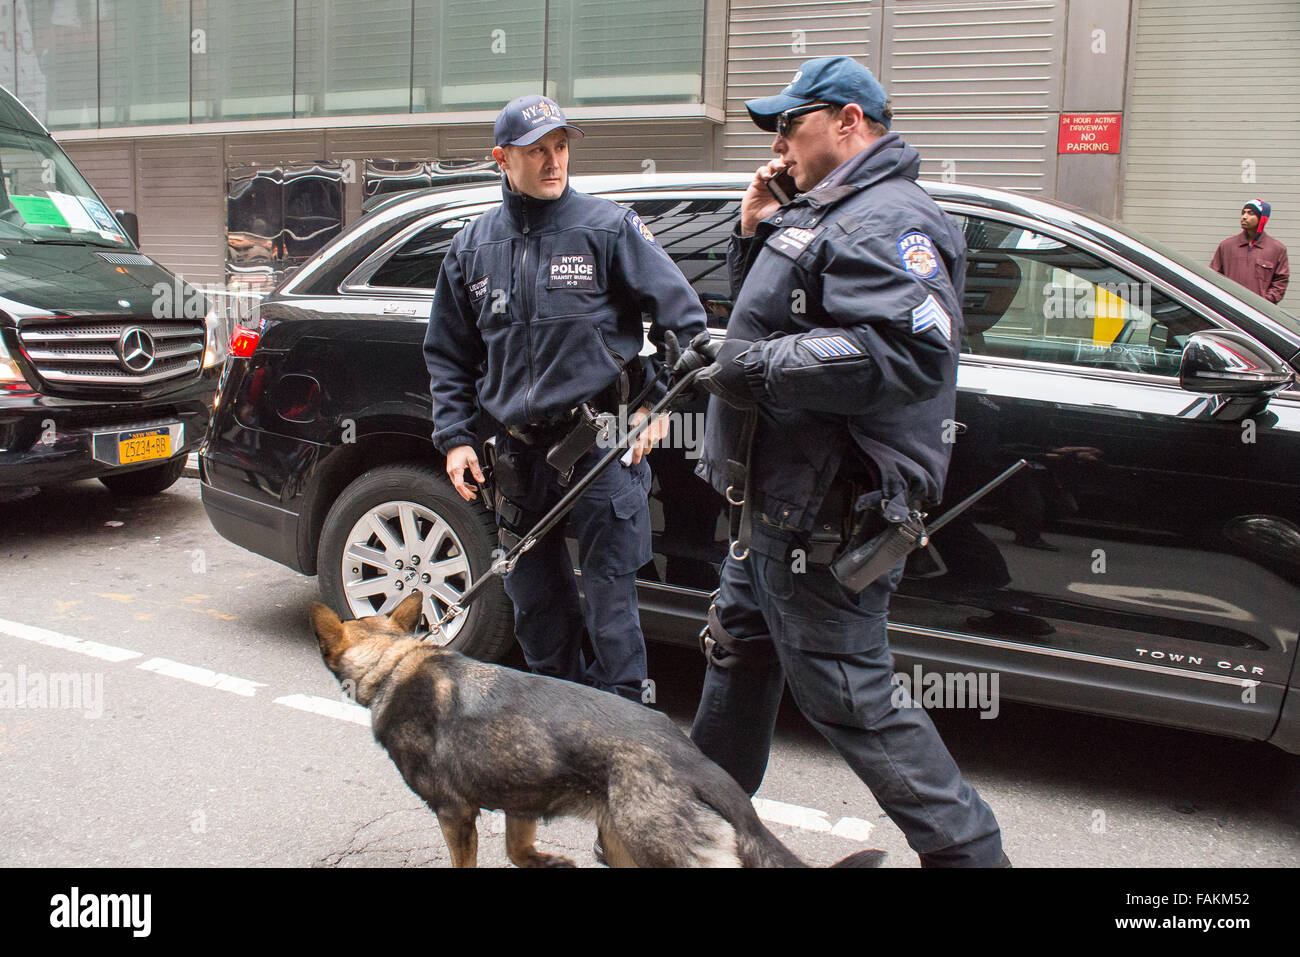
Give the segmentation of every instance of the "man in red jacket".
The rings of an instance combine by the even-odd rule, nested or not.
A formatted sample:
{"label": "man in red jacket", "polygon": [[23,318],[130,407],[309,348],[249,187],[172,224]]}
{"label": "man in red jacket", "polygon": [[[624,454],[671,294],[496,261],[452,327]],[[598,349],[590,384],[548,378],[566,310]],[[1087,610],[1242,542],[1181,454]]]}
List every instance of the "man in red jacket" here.
{"label": "man in red jacket", "polygon": [[1264,228],[1271,212],[1271,205],[1256,197],[1243,206],[1240,222],[1243,231],[1220,243],[1211,262],[1211,268],[1274,303],[1281,302],[1289,280],[1289,266],[1286,247],[1277,240],[1264,234]]}

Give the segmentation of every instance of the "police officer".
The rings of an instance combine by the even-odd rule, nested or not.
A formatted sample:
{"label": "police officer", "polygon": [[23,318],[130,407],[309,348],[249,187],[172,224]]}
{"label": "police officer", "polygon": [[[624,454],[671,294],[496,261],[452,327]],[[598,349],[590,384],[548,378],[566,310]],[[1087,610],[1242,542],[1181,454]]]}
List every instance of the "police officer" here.
{"label": "police officer", "polygon": [[[746,102],[754,124],[773,133],[776,160],[758,169],[742,202],[740,223],[728,249],[736,304],[715,362],[700,378],[712,397],[700,473],[733,502],[744,502],[709,623],[710,661],[691,737],[753,794],[764,774],[784,676],[802,713],[848,761],[927,866],[994,866],[1007,864],[995,815],[962,776],[927,715],[892,681],[893,665],[886,635],[887,602],[902,573],[902,562],[857,595],[840,586],[826,565],[852,528],[881,521],[884,509],[930,505],[939,500],[951,451],[942,435],[954,412],[965,252],[963,236],[916,182],[920,156],[892,132],[885,91],[868,70],[845,56],[806,61],[781,94]],[[793,201],[783,205],[774,199],[767,182],[783,172]],[[744,410],[756,412],[750,443]]]}
{"label": "police officer", "polygon": [[[619,405],[641,401],[629,422],[634,426],[666,388],[654,375],[658,364],[642,357],[644,312],[652,317],[651,341],[661,346],[666,333],[677,335],[682,346],[705,327],[703,307],[687,281],[636,214],[614,203],[572,190],[568,182],[569,138],[582,136],[551,99],[533,94],[509,102],[495,120],[493,157],[502,169],[503,203],[460,230],[443,262],[424,346],[433,399],[434,443],[446,458],[446,472],[461,497],[471,501],[484,477],[477,447],[480,434],[495,437],[498,524],[506,534],[522,535],[607,451],[586,428],[594,414],[619,413]],[[587,607],[582,610],[562,523],[523,555],[504,581],[515,608],[516,634],[532,672],[588,683],[636,700],[650,701],[644,643],[637,608],[635,572],[652,558],[647,495],[652,477],[644,454],[668,429],[664,418],[642,433],[627,467],[616,463],[591,484],[567,518],[568,531],[577,541]],[[586,451],[563,473],[546,458],[557,446],[585,436]],[[589,663],[582,652],[584,624],[595,656]]]}

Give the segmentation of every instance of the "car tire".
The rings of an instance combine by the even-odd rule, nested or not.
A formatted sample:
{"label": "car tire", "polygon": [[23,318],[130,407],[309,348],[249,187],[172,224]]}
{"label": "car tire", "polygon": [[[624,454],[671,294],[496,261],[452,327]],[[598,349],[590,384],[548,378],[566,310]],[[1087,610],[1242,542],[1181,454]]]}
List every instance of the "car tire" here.
{"label": "car tire", "polygon": [[[426,635],[431,617],[442,616],[449,601],[488,572],[497,538],[494,517],[479,502],[464,502],[439,470],[423,465],[405,463],[381,466],[363,473],[345,488],[328,510],[318,548],[318,575],[322,598],[345,620],[388,612],[414,588],[421,589],[426,602],[416,633]],[[448,633],[438,644],[485,661],[498,660],[513,642],[512,606],[498,577],[477,594],[466,612],[448,625]]]}
{"label": "car tire", "polygon": [[173,485],[181,476],[186,464],[187,456],[181,455],[171,461],[155,466],[134,471],[100,476],[99,481],[115,494],[142,496],[153,495],[160,493]]}

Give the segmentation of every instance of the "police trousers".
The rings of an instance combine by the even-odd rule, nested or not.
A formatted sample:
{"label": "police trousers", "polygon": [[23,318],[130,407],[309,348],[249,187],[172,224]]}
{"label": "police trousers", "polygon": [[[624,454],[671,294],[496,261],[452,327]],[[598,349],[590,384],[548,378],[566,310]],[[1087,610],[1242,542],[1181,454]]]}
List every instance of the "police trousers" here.
{"label": "police trousers", "polygon": [[1000,866],[1003,861],[1000,828],[990,808],[964,779],[930,719],[892,679],[894,667],[886,633],[887,602],[902,573],[902,563],[855,598],[841,587],[825,566],[811,565],[796,573],[789,562],[753,552],[742,562],[726,557],[715,607],[723,629],[731,636],[733,655],[712,655],[691,736],[703,752],[729,772],[751,796],[764,776],[783,686],[787,680],[800,711],[852,767],[927,866]]}
{"label": "police trousers", "polygon": [[[567,517],[520,557],[503,584],[513,604],[516,636],[531,672],[587,684],[640,702],[647,683],[646,651],[637,605],[636,572],[652,558],[648,494],[652,478],[647,460],[628,468],[617,462],[608,467],[583,494]],[[558,473],[545,462],[545,450],[511,446],[530,492],[529,510],[521,524],[531,526],[562,497],[567,488],[559,486]],[[575,538],[587,607],[583,610],[565,537]],[[575,463],[574,484],[609,450],[596,447]],[[589,663],[583,651],[584,627],[595,657]]]}

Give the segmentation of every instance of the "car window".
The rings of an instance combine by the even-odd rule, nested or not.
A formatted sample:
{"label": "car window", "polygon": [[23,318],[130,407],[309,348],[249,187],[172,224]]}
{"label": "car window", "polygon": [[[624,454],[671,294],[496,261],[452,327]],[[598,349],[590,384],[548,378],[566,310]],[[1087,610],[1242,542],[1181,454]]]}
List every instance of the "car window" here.
{"label": "car window", "polygon": [[963,307],[965,326],[961,351],[968,353],[1146,373],[1177,377],[1183,345],[1190,334],[1214,327],[1211,323],[1146,282],[1142,282],[1083,249],[1017,225],[971,216],[954,218],[966,237],[968,259]]}
{"label": "car window", "polygon": [[375,270],[367,284],[371,287],[396,288],[433,292],[436,286],[442,261],[454,237],[473,217],[462,217],[432,224],[418,231]]}
{"label": "car window", "polygon": [[705,307],[709,326],[724,328],[731,311],[732,302],[727,262],[728,241],[739,214],[739,201],[720,199],[645,199],[625,203],[634,210],[691,283]]}

